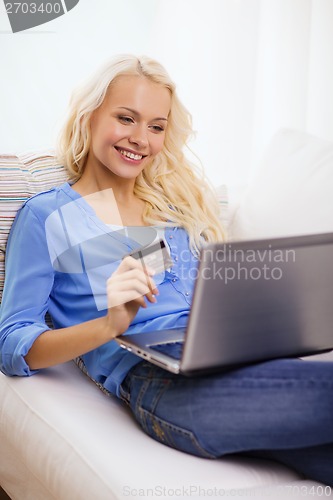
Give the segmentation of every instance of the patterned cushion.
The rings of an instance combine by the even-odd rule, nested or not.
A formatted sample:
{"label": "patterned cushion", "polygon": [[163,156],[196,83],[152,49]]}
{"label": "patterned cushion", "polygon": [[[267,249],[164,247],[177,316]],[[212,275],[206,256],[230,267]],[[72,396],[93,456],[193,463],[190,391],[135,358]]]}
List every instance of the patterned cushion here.
{"label": "patterned cushion", "polygon": [[67,180],[68,176],[64,167],[57,164],[54,156],[51,151],[47,151],[36,153],[29,153],[21,155],[0,155],[0,303],[1,301],[4,279],[4,270],[5,250],[9,232],[17,211],[24,202],[33,195],[39,192],[44,191],[61,184]]}
{"label": "patterned cushion", "polygon": [[[29,198],[33,195],[51,188],[60,185],[68,179],[68,175],[64,167],[58,164],[52,151],[22,154],[23,155],[0,155],[0,304],[1,302],[5,271],[4,266],[6,245],[10,229],[16,214],[21,205]],[[220,186],[217,190],[221,213],[221,220],[226,228],[228,219],[227,194],[226,186]]]}

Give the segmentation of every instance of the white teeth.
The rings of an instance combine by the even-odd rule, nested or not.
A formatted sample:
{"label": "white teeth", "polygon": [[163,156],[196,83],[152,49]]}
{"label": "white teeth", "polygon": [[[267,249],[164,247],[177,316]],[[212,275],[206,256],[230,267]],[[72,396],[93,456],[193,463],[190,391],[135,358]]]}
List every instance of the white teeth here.
{"label": "white teeth", "polygon": [[122,155],[135,160],[141,160],[143,156],[142,155],[134,154],[130,152],[122,150],[119,150],[119,151]]}

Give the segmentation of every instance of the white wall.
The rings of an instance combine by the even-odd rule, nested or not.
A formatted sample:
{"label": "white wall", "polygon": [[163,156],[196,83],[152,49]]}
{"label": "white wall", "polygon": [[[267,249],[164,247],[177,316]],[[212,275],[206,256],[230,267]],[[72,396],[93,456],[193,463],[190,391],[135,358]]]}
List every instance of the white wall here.
{"label": "white wall", "polygon": [[180,96],[193,115],[197,138],[191,146],[201,159],[213,183],[233,183],[245,180],[256,166],[272,134],[280,127],[293,127],[333,140],[333,66],[333,0],[80,0],[79,4],[66,15],[39,27],[12,35],[4,7],[0,1],[0,152],[13,152],[50,147],[54,144],[72,88],[112,55],[125,52],[151,55],[162,62],[178,85]]}
{"label": "white wall", "polygon": [[67,14],[39,27],[12,35],[2,1],[0,4],[0,111],[0,147],[2,151],[28,149],[51,146],[55,137],[55,130],[60,124],[73,88],[109,57],[120,52],[130,52],[139,53],[149,51],[149,32],[155,12],[155,0],[115,0],[80,0],[79,4]]}
{"label": "white wall", "polygon": [[307,123],[307,129],[312,133],[333,141],[333,4],[332,0],[312,0],[312,8],[311,39],[309,57],[308,94]]}
{"label": "white wall", "polygon": [[279,126],[286,126],[302,130],[306,121],[307,105],[309,62],[309,53],[312,0],[278,0],[280,1],[264,0],[261,4],[261,20],[259,28],[257,63],[253,125],[253,164],[258,163],[262,145],[267,143]]}

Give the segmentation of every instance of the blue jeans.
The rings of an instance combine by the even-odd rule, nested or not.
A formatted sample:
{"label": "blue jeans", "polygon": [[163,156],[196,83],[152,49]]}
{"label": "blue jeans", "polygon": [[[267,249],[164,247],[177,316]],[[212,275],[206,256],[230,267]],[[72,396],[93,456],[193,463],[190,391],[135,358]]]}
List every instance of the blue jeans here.
{"label": "blue jeans", "polygon": [[212,375],[193,377],[174,375],[143,360],[131,370],[121,385],[121,398],[128,404],[144,431],[152,437],[164,444],[197,456],[211,458],[237,453],[276,460],[289,466],[306,477],[333,486],[333,362],[305,361],[298,359],[281,359],[248,366]]}

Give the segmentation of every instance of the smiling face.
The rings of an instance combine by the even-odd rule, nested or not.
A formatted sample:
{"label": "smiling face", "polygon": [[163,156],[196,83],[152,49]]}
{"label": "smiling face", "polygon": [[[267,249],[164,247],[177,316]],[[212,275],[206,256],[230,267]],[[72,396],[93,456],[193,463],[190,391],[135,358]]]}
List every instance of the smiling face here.
{"label": "smiling face", "polygon": [[120,76],[112,83],[101,106],[93,114],[91,120],[91,144],[83,176],[88,173],[110,178],[126,179],[134,181],[140,172],[146,167],[163,148],[167,124],[167,119],[170,111],[171,101],[170,91],[163,86],[155,83],[145,77],[137,76]]}

